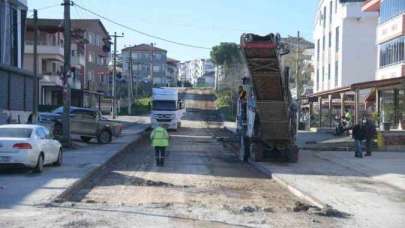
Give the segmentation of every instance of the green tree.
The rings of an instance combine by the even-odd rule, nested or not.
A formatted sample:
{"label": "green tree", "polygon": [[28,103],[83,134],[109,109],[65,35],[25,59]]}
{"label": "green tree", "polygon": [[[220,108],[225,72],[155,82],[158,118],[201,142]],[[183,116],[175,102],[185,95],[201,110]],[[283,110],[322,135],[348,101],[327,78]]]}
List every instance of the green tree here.
{"label": "green tree", "polygon": [[241,59],[240,50],[239,46],[235,43],[224,42],[219,45],[213,47],[210,54],[211,56],[212,61],[217,65],[224,66],[228,65],[228,66],[233,64],[236,63],[241,63]]}

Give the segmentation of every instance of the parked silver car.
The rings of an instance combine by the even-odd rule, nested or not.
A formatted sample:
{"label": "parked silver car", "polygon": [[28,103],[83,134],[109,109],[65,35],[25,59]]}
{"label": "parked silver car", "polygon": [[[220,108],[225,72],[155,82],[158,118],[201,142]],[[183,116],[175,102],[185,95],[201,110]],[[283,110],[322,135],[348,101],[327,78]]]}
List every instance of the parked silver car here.
{"label": "parked silver car", "polygon": [[[111,142],[113,136],[117,137],[121,134],[122,130],[122,124],[115,122],[109,120],[103,117],[99,111],[94,109],[71,107],[70,112],[70,117],[71,119],[70,124],[71,134],[81,135],[80,136],[83,142],[88,142],[95,137],[100,144],[106,144]],[[63,106],[50,113],[40,113],[39,118],[39,124],[46,126],[52,130],[54,135],[58,138],[62,136],[63,131],[62,122],[63,110]]]}

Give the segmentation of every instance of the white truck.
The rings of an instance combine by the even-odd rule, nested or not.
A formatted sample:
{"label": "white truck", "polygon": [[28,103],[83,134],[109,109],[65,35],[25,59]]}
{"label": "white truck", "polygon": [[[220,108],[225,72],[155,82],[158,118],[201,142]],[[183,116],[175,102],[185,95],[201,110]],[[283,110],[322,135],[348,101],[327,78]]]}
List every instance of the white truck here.
{"label": "white truck", "polygon": [[180,100],[177,88],[153,88],[152,95],[152,105],[151,120],[152,126],[156,126],[157,124],[168,129],[177,129],[181,127],[181,120],[185,112],[185,108],[182,100]]}

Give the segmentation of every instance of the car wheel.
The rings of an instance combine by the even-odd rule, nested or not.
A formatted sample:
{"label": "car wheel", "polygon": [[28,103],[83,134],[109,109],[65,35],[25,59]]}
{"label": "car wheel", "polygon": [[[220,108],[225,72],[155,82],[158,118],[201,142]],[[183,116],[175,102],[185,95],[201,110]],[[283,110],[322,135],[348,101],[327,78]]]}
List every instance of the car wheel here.
{"label": "car wheel", "polygon": [[87,143],[91,141],[92,138],[90,137],[85,136],[81,136],[81,139],[82,141]]}
{"label": "car wheel", "polygon": [[34,172],[37,173],[41,173],[43,171],[44,165],[44,155],[41,153],[38,158],[36,167],[34,168]]}
{"label": "car wheel", "polygon": [[63,152],[61,148],[59,151],[57,161],[53,164],[56,166],[61,166],[63,163]]}
{"label": "car wheel", "polygon": [[106,144],[111,142],[112,138],[112,135],[110,131],[106,130],[102,130],[98,136],[97,137],[98,143],[102,144]]}

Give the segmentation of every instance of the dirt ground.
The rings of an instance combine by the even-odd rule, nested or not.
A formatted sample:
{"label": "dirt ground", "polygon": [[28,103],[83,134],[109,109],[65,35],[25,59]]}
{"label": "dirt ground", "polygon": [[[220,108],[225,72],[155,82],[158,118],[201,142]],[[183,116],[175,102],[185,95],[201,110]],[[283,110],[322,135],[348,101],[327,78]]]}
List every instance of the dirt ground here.
{"label": "dirt ground", "polygon": [[144,137],[132,150],[121,154],[112,161],[85,186],[77,191],[64,203],[48,205],[19,217],[19,222],[15,221],[17,214],[9,213],[9,220],[0,221],[2,227],[16,227],[28,225],[32,227],[338,227],[338,222],[335,218],[321,216],[304,211],[294,212],[298,199],[285,189],[249,165],[239,161],[232,150],[217,139],[231,136],[222,128],[213,104],[212,96],[206,91],[190,91],[186,96],[188,111],[182,123],[183,127],[176,131],[170,131],[171,141],[164,167],[157,167],[154,163],[154,154],[149,144],[148,137]]}

